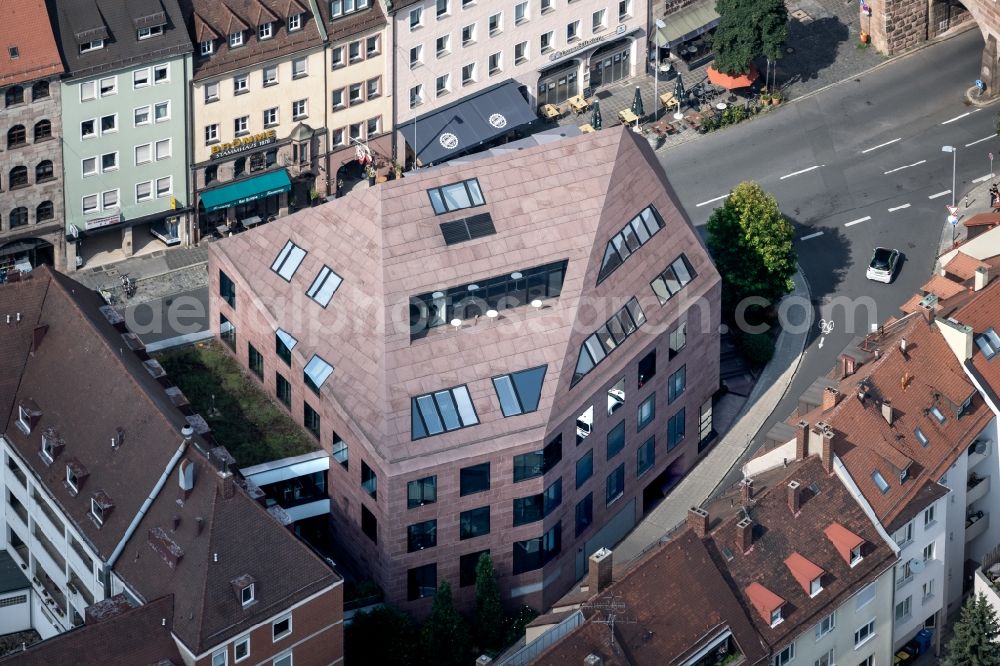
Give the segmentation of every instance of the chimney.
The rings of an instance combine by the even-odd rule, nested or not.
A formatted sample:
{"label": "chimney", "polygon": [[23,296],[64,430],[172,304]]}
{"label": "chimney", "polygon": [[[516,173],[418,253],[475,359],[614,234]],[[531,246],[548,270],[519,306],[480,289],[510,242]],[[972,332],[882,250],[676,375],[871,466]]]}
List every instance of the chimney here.
{"label": "chimney", "polygon": [[824,412],[833,408],[839,403],[841,396],[840,392],[836,388],[828,387],[823,391],[822,402],[822,409]]}
{"label": "chimney", "polygon": [[746,476],[741,482],[740,487],[740,491],[741,503],[745,505],[748,504],[753,497],[753,480]]}
{"label": "chimney", "polygon": [[937,327],[941,334],[960,363],[967,361],[972,357],[974,345],[974,333],[972,327],[954,322],[949,319],[943,319],[937,320]]}
{"label": "chimney", "polygon": [[587,579],[588,588],[591,595],[595,595],[605,590],[613,581],[612,571],[613,569],[613,555],[612,551],[606,548],[601,548],[589,557],[589,569]]}
{"label": "chimney", "polygon": [[851,356],[847,354],[841,354],[840,358],[841,374],[842,379],[853,374],[856,370],[856,360]]}
{"label": "chimney", "polygon": [[189,497],[193,489],[194,481],[194,463],[189,459],[185,458],[180,461],[178,468],[179,499],[183,501]]}
{"label": "chimney", "polygon": [[822,444],[823,430],[827,427],[825,423],[821,421],[818,422],[809,429],[809,434],[807,455],[815,455],[821,451]]}
{"label": "chimney", "polygon": [[744,554],[748,552],[753,545],[752,536],[753,522],[749,517],[745,517],[737,523],[736,546]]}
{"label": "chimney", "polygon": [[709,513],[703,509],[696,507],[691,507],[688,512],[687,521],[688,525],[696,534],[700,538],[704,538],[707,534],[709,530]]}
{"label": "chimney", "polygon": [[796,449],[795,460],[804,460],[807,456],[807,446],[809,434],[809,422],[801,419],[796,426]]}
{"label": "chimney", "polygon": [[933,323],[935,319],[935,312],[937,301],[937,296],[930,294],[921,300],[919,307],[922,315],[926,322]]}
{"label": "chimney", "polygon": [[800,482],[792,480],[789,483],[787,487],[787,497],[790,510],[793,515],[797,515],[801,507],[801,497]]}
{"label": "chimney", "polygon": [[220,493],[222,498],[227,500],[232,498],[235,493],[235,481],[232,473],[220,473]]}
{"label": "chimney", "polygon": [[601,657],[595,654],[590,653],[584,659],[584,666],[603,666],[603,661]]}
{"label": "chimney", "polygon": [[884,400],[881,405],[881,411],[882,415],[888,424],[891,426],[893,425],[894,415],[893,409],[889,401]]}
{"label": "chimney", "polygon": [[476,661],[476,666],[487,666],[493,662],[492,658],[487,655],[480,655]]}
{"label": "chimney", "polygon": [[990,280],[989,267],[985,266],[980,266],[975,270],[974,279],[974,291],[979,291],[986,287]]}
{"label": "chimney", "polygon": [[833,444],[834,434],[831,428],[830,430],[825,430],[822,434],[822,441],[821,458],[824,470],[829,474],[832,474],[833,470]]}
{"label": "chimney", "polygon": [[900,351],[905,360],[909,359],[907,351],[907,341],[905,338],[901,338],[899,345]]}

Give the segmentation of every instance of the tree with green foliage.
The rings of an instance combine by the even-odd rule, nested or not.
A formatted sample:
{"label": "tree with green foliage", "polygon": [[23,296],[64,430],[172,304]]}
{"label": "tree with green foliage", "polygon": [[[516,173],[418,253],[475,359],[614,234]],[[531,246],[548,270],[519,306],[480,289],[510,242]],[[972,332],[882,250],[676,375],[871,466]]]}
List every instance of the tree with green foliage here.
{"label": "tree with green foliage", "polygon": [[442,581],[438,587],[434,596],[431,611],[421,631],[421,636],[425,654],[429,662],[437,666],[466,666],[472,661],[468,628],[465,621],[454,607],[451,586],[447,581]]}
{"label": "tree with green foliage", "polygon": [[526,626],[539,616],[539,612],[530,606],[526,605],[522,605],[513,615],[508,617],[508,624],[507,633],[504,644],[508,646],[513,644],[524,637]]}
{"label": "tree with green foliage", "polygon": [[759,296],[773,303],[794,289],[792,277],[796,270],[796,257],[792,243],[794,231],[793,227],[780,211],[776,199],[754,182],[742,182],[734,188],[722,206],[714,210],[707,224],[708,236],[707,243],[724,283],[724,293],[729,307],[750,296]]}
{"label": "tree with green foliage", "polygon": [[412,666],[421,662],[419,634],[417,626],[409,614],[392,605],[378,606],[370,611],[358,611],[345,629],[345,663],[350,665],[361,664],[378,664],[382,666]]}
{"label": "tree with green foliage", "polygon": [[995,612],[982,593],[969,598],[963,607],[960,618],[954,626],[954,635],[947,647],[947,656],[942,666],[1000,666],[1000,630]]}
{"label": "tree with green foliage", "polygon": [[788,12],[783,0],[717,0],[716,9],[721,19],[711,42],[716,53],[713,68],[726,74],[736,75],[748,72],[752,61],[759,56],[765,56],[772,61],[779,58],[788,33]]}
{"label": "tree with green foliage", "polygon": [[476,566],[475,595],[475,633],[479,650],[497,650],[503,646],[505,616],[492,558],[488,552],[484,552],[480,557]]}

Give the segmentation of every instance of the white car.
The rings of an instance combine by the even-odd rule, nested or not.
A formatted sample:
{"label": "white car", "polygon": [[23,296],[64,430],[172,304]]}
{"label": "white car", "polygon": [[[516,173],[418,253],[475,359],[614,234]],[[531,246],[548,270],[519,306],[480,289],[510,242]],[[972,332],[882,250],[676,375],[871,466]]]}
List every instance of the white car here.
{"label": "white car", "polygon": [[899,250],[877,247],[874,251],[872,258],[866,272],[867,279],[888,284],[893,280],[900,256]]}

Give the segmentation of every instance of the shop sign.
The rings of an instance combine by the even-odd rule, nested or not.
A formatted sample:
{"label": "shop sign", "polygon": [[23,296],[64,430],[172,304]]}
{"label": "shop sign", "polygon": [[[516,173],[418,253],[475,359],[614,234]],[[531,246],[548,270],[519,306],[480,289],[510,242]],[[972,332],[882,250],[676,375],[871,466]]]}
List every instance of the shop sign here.
{"label": "shop sign", "polygon": [[117,214],[91,219],[85,221],[85,230],[91,230],[116,224],[120,221],[120,213],[115,213]]}
{"label": "shop sign", "polygon": [[219,159],[267,145],[276,142],[276,131],[272,129],[267,131],[232,140],[232,142],[214,145],[211,149],[211,159]]}
{"label": "shop sign", "polygon": [[[553,52],[550,56],[550,61],[556,61],[563,57],[594,45],[601,42],[612,33],[609,33],[583,41],[560,51]],[[627,25],[623,23],[618,25],[613,35],[616,37],[625,33],[627,29]]]}

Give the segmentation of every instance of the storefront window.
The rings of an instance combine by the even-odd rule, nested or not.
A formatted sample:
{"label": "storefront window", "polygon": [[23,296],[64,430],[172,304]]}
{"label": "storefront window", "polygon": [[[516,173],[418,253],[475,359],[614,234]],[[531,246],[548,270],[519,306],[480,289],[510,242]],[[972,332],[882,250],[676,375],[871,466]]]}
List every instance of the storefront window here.
{"label": "storefront window", "polygon": [[579,93],[578,70],[579,61],[573,60],[557,70],[541,75],[538,86],[538,104],[558,104],[563,102]]}

